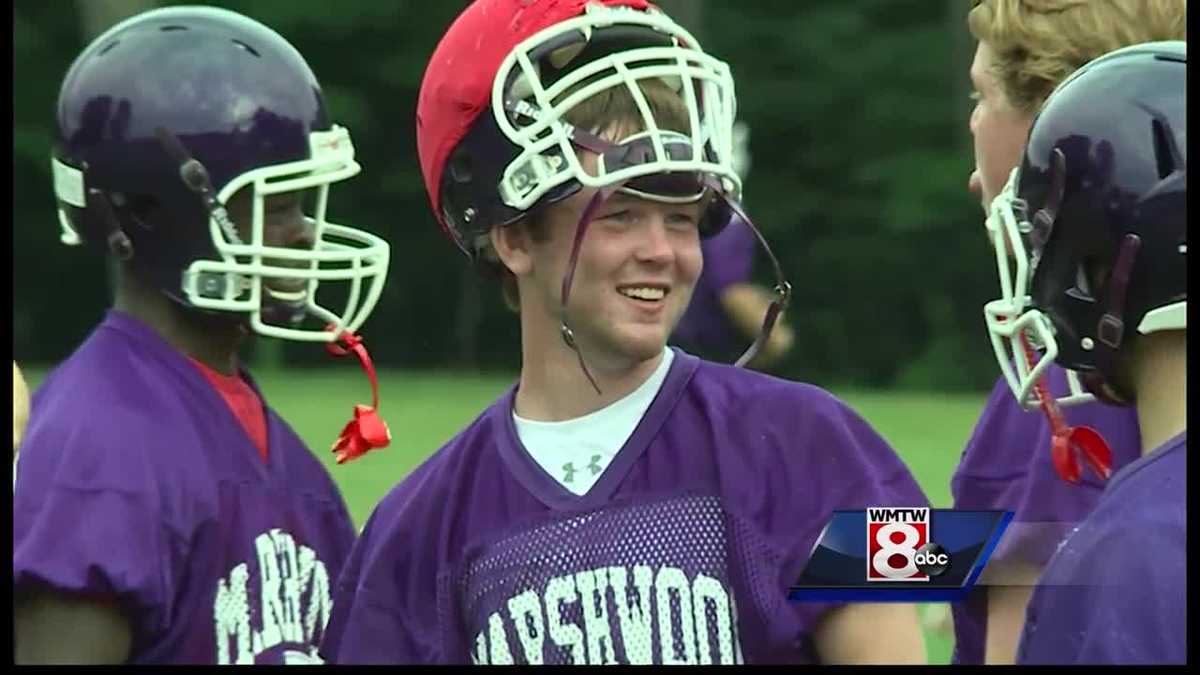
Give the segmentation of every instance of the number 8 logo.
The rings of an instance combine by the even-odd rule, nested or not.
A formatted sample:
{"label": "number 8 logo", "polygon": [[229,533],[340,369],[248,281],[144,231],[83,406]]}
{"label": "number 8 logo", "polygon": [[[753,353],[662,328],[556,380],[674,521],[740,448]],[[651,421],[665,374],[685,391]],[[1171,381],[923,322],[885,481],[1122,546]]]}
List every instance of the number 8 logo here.
{"label": "number 8 logo", "polygon": [[[878,573],[886,577],[894,579],[904,579],[919,573],[915,561],[916,545],[920,540],[920,535],[914,526],[906,523],[893,522],[885,525],[876,531],[876,543],[881,548],[872,556],[872,567]],[[891,563],[891,558],[894,554],[904,557],[905,563],[904,567],[894,567]],[[891,538],[892,534],[897,532],[902,534],[904,538],[901,543],[894,543]]]}

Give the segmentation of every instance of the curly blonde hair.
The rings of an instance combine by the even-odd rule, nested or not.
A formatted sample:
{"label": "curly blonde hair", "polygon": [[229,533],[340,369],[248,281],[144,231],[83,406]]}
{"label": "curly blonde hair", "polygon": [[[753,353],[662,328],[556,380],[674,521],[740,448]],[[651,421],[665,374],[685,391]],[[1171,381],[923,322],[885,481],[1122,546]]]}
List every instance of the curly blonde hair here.
{"label": "curly blonde hair", "polygon": [[1186,40],[1186,0],[972,0],[973,5],[968,15],[969,30],[976,39],[987,43],[994,53],[994,76],[1012,105],[1023,112],[1033,113],[1061,81],[1084,64],[1110,51],[1137,43],[1166,40]]}

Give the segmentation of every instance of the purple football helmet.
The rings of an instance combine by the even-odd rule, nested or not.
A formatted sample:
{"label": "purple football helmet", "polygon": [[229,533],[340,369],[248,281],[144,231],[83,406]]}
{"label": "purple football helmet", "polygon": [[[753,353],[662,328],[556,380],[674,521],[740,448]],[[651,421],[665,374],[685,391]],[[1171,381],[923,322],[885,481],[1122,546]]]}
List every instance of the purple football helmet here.
{"label": "purple football helmet", "polygon": [[[172,7],[142,13],[111,28],[85,48],[64,77],[57,105],[52,167],[64,243],[94,246],[127,261],[138,275],[181,305],[203,311],[231,313],[260,334],[302,341],[333,341],[345,330],[356,331],[369,315],[381,291],[390,253],[386,242],[373,234],[325,221],[329,185],[359,172],[347,130],[330,122],[319,83],[299,52],[272,29],[234,12],[210,7]],[[266,196],[299,192],[315,198],[305,214],[315,229],[312,247],[269,245],[264,240]],[[252,196],[252,222],[240,232],[224,210],[230,198],[245,188]],[[334,298],[334,304],[318,302],[317,291],[322,284],[322,299]]]}
{"label": "purple football helmet", "polygon": [[[1018,399],[1028,408],[1035,404],[1031,391],[1050,362],[1078,372],[1086,389],[1108,403],[1129,404],[1133,395],[1115,374],[1138,334],[1186,329],[1186,42],[1170,41],[1141,44],[1114,51],[1082,67],[1053,91],[1034,121],[1021,163],[993,207],[997,236],[1003,297],[984,308],[999,364]],[[1078,391],[1060,402],[1074,403],[1089,399]],[[1005,260],[1005,242],[1014,249],[1012,258]]]}

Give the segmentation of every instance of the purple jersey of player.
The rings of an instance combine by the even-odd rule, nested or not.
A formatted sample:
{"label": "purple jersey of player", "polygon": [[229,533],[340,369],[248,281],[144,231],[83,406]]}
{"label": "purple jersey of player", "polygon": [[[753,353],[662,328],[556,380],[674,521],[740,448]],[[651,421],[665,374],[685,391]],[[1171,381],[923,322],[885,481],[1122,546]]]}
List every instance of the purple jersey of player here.
{"label": "purple jersey of player", "polygon": [[748,344],[750,340],[741,340],[738,331],[730,322],[721,303],[720,296],[731,284],[750,282],[755,248],[755,238],[749,227],[735,215],[729,225],[718,234],[702,241],[703,269],[688,307],[675,328],[671,342],[718,360],[733,360]]}
{"label": "purple jersey of player", "polygon": [[511,417],[515,387],[390,492],[370,517],[341,578],[321,655],[335,663],[669,663],[814,662],[813,626],[832,604],[791,604],[785,599],[834,509],[882,505],[927,505],[925,496],[889,445],[846,405],[818,388],[705,361],[677,350],[666,380],[629,439],[589,493],[577,497],[544,472],[520,445]]}
{"label": "purple jersey of player", "polygon": [[1048,563],[1031,599],[1017,656],[1017,664],[1184,664],[1187,659],[1187,482],[1186,435],[1185,431],[1116,474],[1094,510],[1066,540]]}
{"label": "purple jersey of player", "polygon": [[51,374],[34,396],[32,420],[23,446],[14,489],[13,589],[44,583],[62,591],[116,597],[132,626],[132,663],[273,663],[313,661],[331,610],[331,590],[354,541],[354,528],[342,499],[326,470],[286,423],[267,408],[269,462],[265,463],[227,405],[195,366],[147,326],[113,310],[80,348]]}
{"label": "purple jersey of player", "polygon": [[[1015,516],[991,560],[1016,560],[1042,567],[1068,532],[1093,510],[1106,484],[1085,466],[1079,484],[1068,484],[1059,477],[1051,462],[1051,435],[1048,420],[1040,410],[1024,411],[1017,403],[1003,377],[995,385],[950,483],[955,508],[1011,510]],[[1068,424],[1089,426],[1100,432],[1113,450],[1113,473],[1140,457],[1140,434],[1134,409],[1107,405],[1097,402],[1062,408]],[[979,586],[966,601],[952,606],[956,641],[954,663],[984,663],[987,621],[986,586]],[[1053,364],[1047,371],[1049,388],[1057,397],[1067,394],[1066,371]]]}

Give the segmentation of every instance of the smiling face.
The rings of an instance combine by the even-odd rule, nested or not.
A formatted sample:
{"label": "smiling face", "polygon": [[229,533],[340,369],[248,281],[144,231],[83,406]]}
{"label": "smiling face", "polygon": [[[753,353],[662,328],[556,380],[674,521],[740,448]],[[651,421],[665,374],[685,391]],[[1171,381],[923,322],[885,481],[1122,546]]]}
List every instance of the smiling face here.
{"label": "smiling face", "polygon": [[971,115],[969,125],[974,141],[974,154],[976,167],[969,180],[969,190],[980,197],[983,210],[987,213],[992,201],[1003,189],[1013,168],[1017,166],[1033,120],[1033,113],[1024,112],[1013,105],[998,83],[993,72],[993,51],[986,42],[980,40],[970,72],[976,104]]}
{"label": "smiling face", "polygon": [[[568,322],[583,353],[601,367],[623,368],[658,356],[688,304],[703,265],[698,227],[704,203],[668,204],[616,192],[596,212],[587,228],[569,293]],[[524,325],[557,335],[561,318],[561,287],[568,265],[577,225],[595,191],[587,188],[568,199],[544,209],[538,229],[546,234],[541,239],[513,232],[495,236],[520,238],[517,246],[497,245],[503,259],[517,277]]]}
{"label": "smiling face", "polygon": [[[313,220],[306,215],[312,212],[313,190],[268,195],[263,201],[263,246],[302,250],[312,250],[315,246],[315,228]],[[252,188],[242,188],[228,200],[227,212],[237,228],[239,237],[246,243],[252,243],[253,209],[254,202]],[[263,286],[267,296],[264,301],[274,300],[285,303],[299,303],[305,299],[307,280],[293,278],[264,279]],[[263,259],[263,264],[299,269],[308,269],[309,263],[297,260],[273,259]]]}

